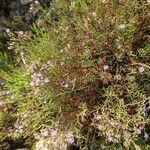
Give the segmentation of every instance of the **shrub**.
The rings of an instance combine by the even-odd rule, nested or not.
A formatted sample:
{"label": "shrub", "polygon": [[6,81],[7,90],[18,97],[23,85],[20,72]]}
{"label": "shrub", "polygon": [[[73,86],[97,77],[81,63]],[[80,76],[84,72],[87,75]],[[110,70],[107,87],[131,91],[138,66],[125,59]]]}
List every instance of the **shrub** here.
{"label": "shrub", "polygon": [[[143,133],[145,136],[145,140],[149,140],[146,131],[149,124],[148,116],[149,96],[149,60],[148,25],[149,20],[148,11],[148,4],[144,2],[139,3],[136,1],[115,1],[83,0],[73,1],[59,0],[52,3],[50,7],[44,10],[42,17],[33,26],[32,32],[27,32],[18,36],[17,41],[15,41],[15,49],[20,65],[17,71],[14,71],[6,77],[6,83],[5,88],[10,90],[10,96],[13,97],[11,104],[15,104],[16,108],[14,113],[18,115],[18,126],[22,125],[23,130],[20,135],[31,136],[43,129],[48,128],[52,128],[54,124],[59,124],[58,127],[61,131],[67,130],[73,130],[75,138],[75,142],[80,145],[81,149],[140,149],[140,140],[144,141]],[[20,134],[15,132],[15,136]],[[145,143],[147,149],[149,145]]]}

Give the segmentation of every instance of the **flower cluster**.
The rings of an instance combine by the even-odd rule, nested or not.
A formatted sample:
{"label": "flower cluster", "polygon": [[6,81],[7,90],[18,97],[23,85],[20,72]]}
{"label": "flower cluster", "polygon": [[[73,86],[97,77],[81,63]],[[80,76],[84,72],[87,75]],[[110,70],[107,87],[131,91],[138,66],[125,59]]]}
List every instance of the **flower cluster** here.
{"label": "flower cluster", "polygon": [[33,68],[31,72],[32,74],[31,75],[32,81],[30,82],[31,86],[32,86],[36,87],[50,82],[49,80],[44,73],[43,70],[53,66],[53,65],[49,60],[46,64],[45,63],[41,69],[42,70],[37,72],[36,68]]}
{"label": "flower cluster", "polygon": [[57,129],[53,129],[49,130],[50,129],[45,129],[41,131],[41,135],[44,137],[50,137],[48,136],[52,137],[56,137],[57,133],[58,133]]}
{"label": "flower cluster", "polygon": [[75,141],[73,132],[72,131],[68,131],[68,133],[66,135],[66,140],[68,144],[74,144]]}
{"label": "flower cluster", "polygon": [[92,124],[92,126],[98,130],[99,133],[100,131],[100,136],[104,136],[109,142],[118,142],[120,137],[121,136],[119,132],[119,128],[121,128],[120,124],[119,124],[112,118],[109,119],[109,117],[105,115],[97,114],[95,114]]}

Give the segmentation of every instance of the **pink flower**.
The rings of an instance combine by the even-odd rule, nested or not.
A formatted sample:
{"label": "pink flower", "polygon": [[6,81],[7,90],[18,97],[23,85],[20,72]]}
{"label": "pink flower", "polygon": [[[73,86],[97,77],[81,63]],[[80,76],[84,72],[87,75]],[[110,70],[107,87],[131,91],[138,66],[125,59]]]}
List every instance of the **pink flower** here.
{"label": "pink flower", "polygon": [[6,33],[9,33],[11,31],[9,30],[11,29],[7,28],[5,29]]}
{"label": "pink flower", "polygon": [[47,78],[43,81],[46,83],[50,82],[49,81],[49,79]]}
{"label": "pink flower", "polygon": [[103,125],[97,125],[97,129],[101,131],[103,127],[101,126]]}
{"label": "pink flower", "polygon": [[150,137],[149,136],[147,133],[144,133],[144,137],[146,140]]}
{"label": "pink flower", "polygon": [[74,139],[75,138],[68,138],[67,141],[67,143],[72,144],[75,142]]}
{"label": "pink flower", "polygon": [[49,131],[47,130],[45,130],[41,132],[42,136],[47,137],[49,136]]}
{"label": "pink flower", "polygon": [[139,67],[138,69],[140,73],[143,73],[145,71],[144,67]]}
{"label": "pink flower", "polygon": [[73,132],[71,131],[69,131],[66,136],[67,140],[66,138],[67,142],[67,143],[72,144],[75,142]]}
{"label": "pink flower", "polygon": [[96,117],[96,120],[98,120],[102,119],[102,116],[100,115],[96,115],[95,119]]}
{"label": "pink flower", "polygon": [[57,130],[52,129],[50,132],[50,135],[53,137],[57,135]]}
{"label": "pink flower", "polygon": [[42,73],[40,71],[37,75],[37,77],[42,77]]}
{"label": "pink flower", "polygon": [[109,66],[108,65],[104,65],[103,67],[104,71],[108,70],[109,68]]}
{"label": "pink flower", "polygon": [[108,141],[111,142],[113,141],[113,137],[112,136],[108,136]]}

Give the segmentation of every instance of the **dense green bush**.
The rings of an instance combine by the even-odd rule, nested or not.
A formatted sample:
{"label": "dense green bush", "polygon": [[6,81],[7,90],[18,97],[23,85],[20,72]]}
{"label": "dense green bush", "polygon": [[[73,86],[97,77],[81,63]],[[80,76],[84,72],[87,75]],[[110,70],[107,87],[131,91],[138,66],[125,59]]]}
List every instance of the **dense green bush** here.
{"label": "dense green bush", "polygon": [[8,90],[10,94],[2,94],[8,106],[15,109],[11,112],[16,116],[15,130],[11,131],[11,137],[13,138],[21,136],[30,137],[36,134],[40,135],[42,130],[49,130],[55,127],[62,132],[70,130],[74,133],[70,138],[68,142],[77,144],[82,149],[95,149],[93,150],[102,149],[150,149],[147,129],[149,128],[149,83],[150,75],[149,56],[150,52],[149,33],[149,21],[150,19],[148,5],[146,2],[138,2],[134,0],[119,1],[115,0],[110,1],[90,0],[79,0],[75,1],[59,0],[52,2],[50,7],[44,10],[42,15],[32,28],[32,32],[27,32],[9,33],[10,38],[10,43],[14,42],[13,47],[18,64],[14,69],[10,69],[10,72],[6,72],[4,77],[5,83],[4,90]]}

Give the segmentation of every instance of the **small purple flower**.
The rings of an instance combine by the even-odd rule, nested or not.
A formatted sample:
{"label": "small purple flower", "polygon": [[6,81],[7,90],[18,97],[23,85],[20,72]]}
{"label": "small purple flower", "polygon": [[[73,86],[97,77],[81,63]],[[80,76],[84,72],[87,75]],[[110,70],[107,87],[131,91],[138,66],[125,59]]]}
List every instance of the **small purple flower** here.
{"label": "small purple flower", "polygon": [[45,130],[41,132],[42,136],[47,137],[49,136],[49,131],[47,130]]}
{"label": "small purple flower", "polygon": [[69,131],[66,136],[67,138],[67,143],[72,144],[75,142],[73,132],[71,131]]}
{"label": "small purple flower", "polygon": [[143,73],[145,71],[144,67],[139,67],[138,69],[140,73]]}
{"label": "small purple flower", "polygon": [[49,79],[47,78],[43,81],[46,83],[50,82],[49,81]]}
{"label": "small purple flower", "polygon": [[98,120],[102,119],[102,116],[100,115],[96,115],[95,119],[96,117],[96,120]]}
{"label": "small purple flower", "polygon": [[146,133],[144,133],[144,137],[147,141],[149,137],[150,136]]}
{"label": "small purple flower", "polygon": [[42,77],[42,73],[40,71],[37,75],[37,77],[40,77],[38,78]]}
{"label": "small purple flower", "polygon": [[9,33],[11,31],[9,30],[11,29],[7,28],[5,29],[6,33]]}
{"label": "small purple flower", "polygon": [[102,125],[97,125],[97,129],[101,131],[103,129]]}
{"label": "small purple flower", "polygon": [[57,130],[52,129],[50,132],[50,135],[53,137],[57,135]]}
{"label": "small purple flower", "polygon": [[104,71],[108,70],[109,68],[109,66],[108,65],[104,65],[103,67]]}
{"label": "small purple flower", "polygon": [[68,138],[67,141],[68,144],[74,144],[75,140],[74,142],[74,138]]}
{"label": "small purple flower", "polygon": [[113,137],[112,136],[108,136],[108,141],[111,142],[113,141]]}

